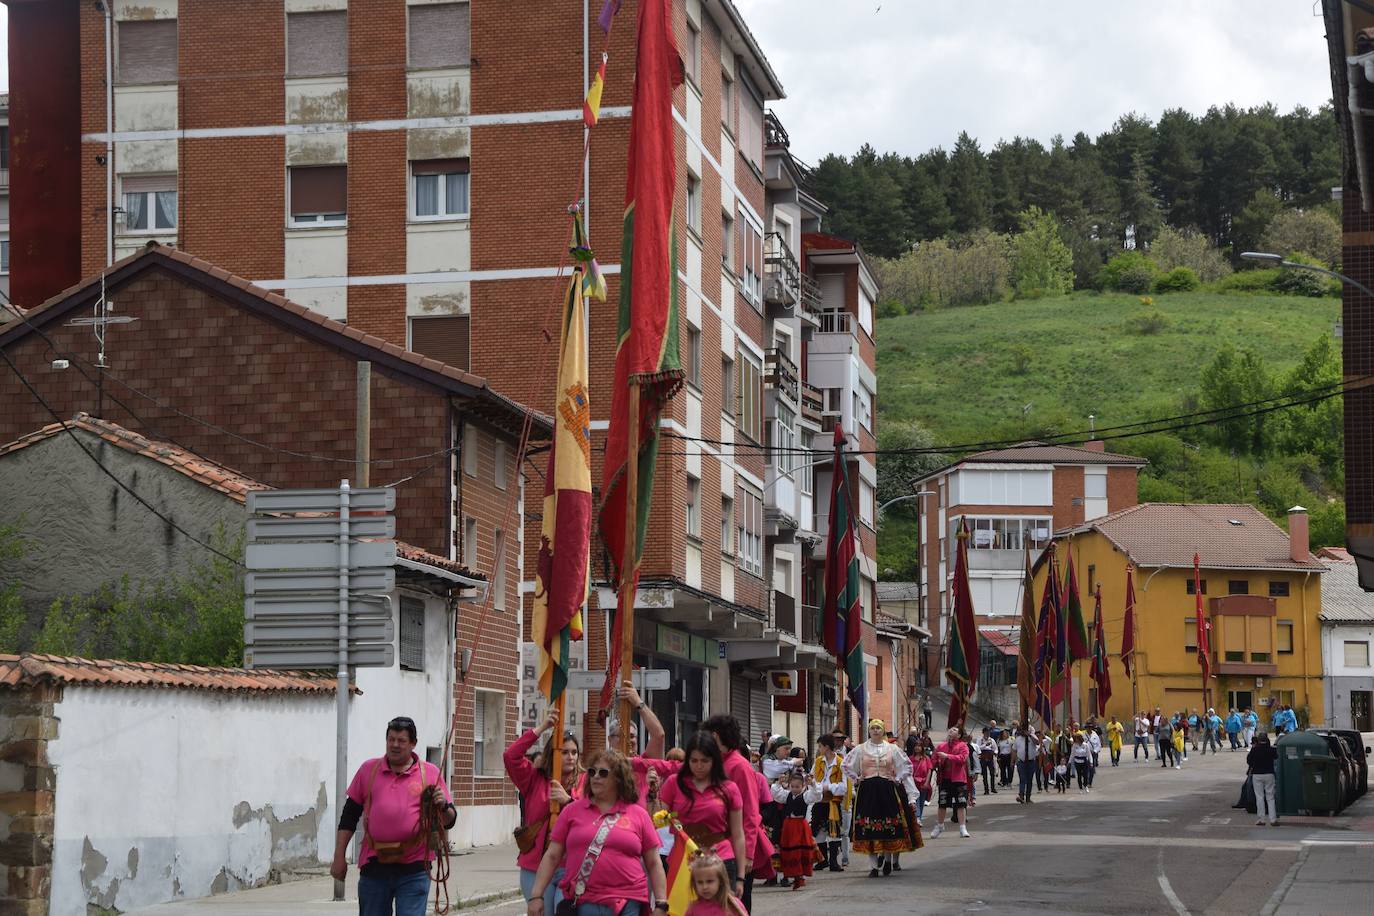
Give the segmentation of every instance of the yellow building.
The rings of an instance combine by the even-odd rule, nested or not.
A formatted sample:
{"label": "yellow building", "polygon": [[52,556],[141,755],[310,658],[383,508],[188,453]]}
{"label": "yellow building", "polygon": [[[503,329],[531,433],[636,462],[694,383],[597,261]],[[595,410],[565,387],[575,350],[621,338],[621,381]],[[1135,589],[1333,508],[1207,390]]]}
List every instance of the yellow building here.
{"label": "yellow building", "polygon": [[[1238,505],[1142,504],[1090,521],[1055,535],[1061,577],[1070,551],[1075,565],[1091,650],[1094,591],[1100,586],[1112,690],[1105,712],[1129,721],[1134,709],[1174,711],[1213,708],[1224,718],[1229,708],[1253,707],[1264,724],[1278,704],[1292,705],[1301,722],[1324,723],[1320,622],[1322,564],[1309,552],[1306,510],[1296,506],[1289,514],[1291,537],[1253,506]],[[1193,554],[1200,555],[1204,615],[1211,621],[1211,678],[1204,698],[1200,664],[1197,660]],[[1134,686],[1121,665],[1127,567],[1134,569],[1136,680]],[[1095,694],[1088,661],[1075,663],[1072,714],[1081,721],[1094,711]],[[1048,566],[1042,559],[1036,570],[1035,596],[1038,609]]]}

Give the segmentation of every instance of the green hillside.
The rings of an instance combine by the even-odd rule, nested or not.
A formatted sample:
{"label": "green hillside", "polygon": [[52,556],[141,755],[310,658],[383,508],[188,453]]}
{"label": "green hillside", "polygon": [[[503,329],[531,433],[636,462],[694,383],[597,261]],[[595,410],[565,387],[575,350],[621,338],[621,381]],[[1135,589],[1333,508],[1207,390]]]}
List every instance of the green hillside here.
{"label": "green hillside", "polygon": [[[1339,379],[1339,349],[1328,341],[1340,309],[1339,299],[1203,292],[1158,294],[1147,302],[1134,295],[1081,292],[1059,297],[921,312],[879,321],[876,328],[880,445],[919,441],[922,427],[939,446],[998,440],[1050,437],[1087,429],[1092,414],[1098,429],[1332,384]],[[1145,456],[1152,464],[1141,476],[1140,499],[1254,503],[1277,519],[1296,502],[1312,508],[1315,543],[1340,543],[1343,523],[1339,398],[1315,406],[1268,415],[1258,427],[1242,421],[1229,428],[1214,426],[1112,441],[1109,450]],[[908,576],[914,540],[908,504],[892,507],[881,532],[879,569],[892,579]],[[1208,367],[1228,345],[1236,352],[1235,367],[1222,384]],[[880,457],[880,487],[891,493],[896,473],[911,476],[888,459],[888,479],[883,487],[884,460]]]}

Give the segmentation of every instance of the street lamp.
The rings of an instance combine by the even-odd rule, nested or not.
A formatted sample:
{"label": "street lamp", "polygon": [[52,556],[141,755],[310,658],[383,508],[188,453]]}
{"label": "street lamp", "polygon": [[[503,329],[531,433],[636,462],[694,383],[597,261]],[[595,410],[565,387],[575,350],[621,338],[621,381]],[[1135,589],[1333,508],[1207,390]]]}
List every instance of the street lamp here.
{"label": "street lamp", "polygon": [[1374,290],[1343,274],[1317,265],[1302,263],[1288,260],[1277,254],[1264,252],[1244,252],[1239,256],[1245,260],[1271,264],[1278,267],[1305,270],[1326,275],[1350,284],[1362,291],[1367,295],[1374,299]]}
{"label": "street lamp", "polygon": [[880,516],[886,508],[894,504],[919,498],[934,495],[934,491],[922,490],[914,493],[897,497],[887,501],[877,508],[877,515]]}

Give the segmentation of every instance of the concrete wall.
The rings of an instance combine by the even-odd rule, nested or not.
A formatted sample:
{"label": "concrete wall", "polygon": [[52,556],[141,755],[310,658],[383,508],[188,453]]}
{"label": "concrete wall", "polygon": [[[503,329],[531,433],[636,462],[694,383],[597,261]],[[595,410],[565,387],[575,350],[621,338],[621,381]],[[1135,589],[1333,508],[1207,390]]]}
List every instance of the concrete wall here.
{"label": "concrete wall", "polygon": [[[59,596],[88,593],[130,571],[133,584],[183,574],[206,559],[206,552],[139,504],[98,469],[67,434],[63,433],[0,457],[0,524],[17,524],[28,542],[25,555],[11,564],[31,619],[40,622],[49,604]],[[216,490],[79,429],[73,431],[107,468],[179,525],[212,544],[219,525],[230,538],[241,536],[246,515],[244,507]],[[129,545],[139,545],[136,566],[131,570]]]}
{"label": "concrete wall", "polygon": [[1350,691],[1374,691],[1374,667],[1357,668],[1344,665],[1344,641],[1364,641],[1374,646],[1374,625],[1323,625],[1322,630],[1322,649],[1327,717],[1327,725],[1338,728],[1353,728]]}
{"label": "concrete wall", "polygon": [[47,913],[47,900],[52,872],[53,844],[54,771],[48,756],[48,742],[58,734],[53,705],[62,698],[61,686],[43,685],[23,690],[0,691],[0,913],[38,916]]}

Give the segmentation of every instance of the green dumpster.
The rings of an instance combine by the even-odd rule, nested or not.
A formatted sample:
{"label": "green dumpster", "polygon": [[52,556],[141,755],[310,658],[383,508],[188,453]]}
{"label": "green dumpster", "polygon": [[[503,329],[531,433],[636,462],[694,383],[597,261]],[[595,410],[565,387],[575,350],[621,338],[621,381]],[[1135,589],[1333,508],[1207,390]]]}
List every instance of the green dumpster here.
{"label": "green dumpster", "polygon": [[[1309,813],[1314,808],[1305,797],[1305,774],[1304,761],[1310,758],[1322,761],[1333,761],[1327,742],[1320,736],[1305,731],[1295,731],[1281,737],[1276,746],[1278,756],[1276,767],[1276,804],[1280,815],[1296,815]],[[1317,770],[1323,774],[1321,783],[1312,782],[1314,787],[1324,787],[1329,783],[1334,792],[1336,781],[1333,774],[1328,777],[1325,770]]]}
{"label": "green dumpster", "polygon": [[1334,757],[1311,754],[1301,759],[1303,796],[1303,807],[1314,813],[1335,814],[1340,810],[1343,804],[1339,774],[1339,761]]}

